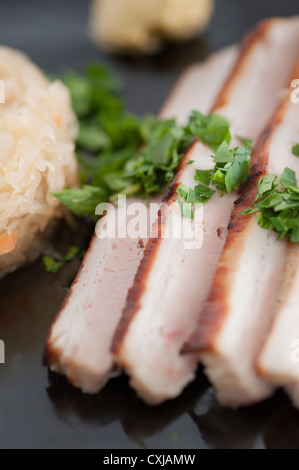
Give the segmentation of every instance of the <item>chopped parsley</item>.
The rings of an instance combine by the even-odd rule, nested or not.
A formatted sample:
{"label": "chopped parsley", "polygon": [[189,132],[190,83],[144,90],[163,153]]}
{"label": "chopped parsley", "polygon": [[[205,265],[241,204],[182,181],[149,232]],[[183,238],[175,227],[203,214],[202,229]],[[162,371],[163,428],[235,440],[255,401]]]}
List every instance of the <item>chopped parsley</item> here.
{"label": "chopped parsley", "polygon": [[[191,189],[181,184],[177,189],[178,201],[183,217],[194,218],[194,209],[206,203],[214,194],[216,189],[220,190],[221,196],[229,194],[248,179],[252,144],[250,140],[238,137],[242,145],[233,149],[229,148],[231,137],[229,123],[224,117],[212,114],[206,116],[197,111],[193,111],[186,126],[178,125],[174,119],[160,120],[152,116],[139,117],[125,111],[125,104],[121,95],[122,85],[118,78],[106,68],[98,64],[94,64],[88,67],[85,77],[71,71],[63,76],[63,80],[71,94],[73,108],[77,115],[80,127],[76,145],[76,152],[79,164],[82,187],[78,189],[67,188],[54,194],[61,202],[78,216],[94,215],[96,206],[100,203],[114,198],[119,194],[147,197],[161,192],[166,184],[172,180],[176,169],[185,151],[195,138],[199,138],[202,142],[210,147],[214,153],[214,168],[210,170],[195,169],[194,181],[200,183]],[[261,227],[276,230],[279,239],[289,237],[292,242],[299,242],[299,192],[295,172],[286,167],[279,182],[276,176],[269,174],[259,179],[256,198],[251,208],[245,210],[242,214],[256,213],[258,222]],[[43,260],[47,272],[57,272],[65,262],[70,260],[79,253],[76,247],[71,247],[63,262],[44,255]],[[292,153],[299,157],[299,142],[292,146]],[[195,163],[191,159],[188,164]]]}
{"label": "chopped parsley", "polygon": [[298,158],[299,156],[299,143],[298,143],[294,145],[293,144],[292,151],[293,155],[297,156]]}
{"label": "chopped parsley", "polygon": [[241,146],[230,150],[227,142],[224,140],[217,150],[214,159],[215,165],[212,177],[212,183],[221,191],[222,195],[226,192],[229,194],[241,184],[246,182],[249,174],[250,160],[252,149],[252,143],[249,139],[245,146]]}
{"label": "chopped parsley", "polygon": [[73,260],[77,255],[79,252],[79,248],[76,246],[70,246],[64,258],[58,260],[50,256],[43,256],[43,258],[42,258],[45,269],[48,273],[56,273],[64,266],[65,262],[69,262]]}
{"label": "chopped parsley", "polygon": [[[183,216],[193,219],[194,215],[193,209],[190,211],[191,203],[195,203],[195,207],[205,204],[212,196],[216,192],[209,187],[211,184],[221,191],[221,197],[227,192],[229,194],[241,184],[247,181],[249,173],[250,159],[252,148],[252,141],[243,139],[245,145],[230,150],[228,141],[224,140],[219,146],[213,158],[215,163],[214,169],[208,170],[195,170],[194,180],[203,183],[192,189],[181,184],[177,190],[178,195],[185,201],[185,205],[180,198],[178,201]],[[191,199],[190,194],[195,194]]]}
{"label": "chopped parsley", "polygon": [[103,202],[107,202],[108,194],[106,188],[101,187],[97,187],[89,185],[85,185],[80,189],[72,189],[68,188],[60,192],[53,193],[54,196],[58,197],[62,204],[69,208],[72,212],[78,216],[94,215],[95,208],[99,203]]}
{"label": "chopped parsley", "polygon": [[258,188],[256,196],[251,208],[245,210],[240,214],[244,215],[256,213],[257,217],[257,221],[260,226],[265,229],[273,229],[278,235],[278,240],[288,237],[293,242],[299,242],[299,188],[297,185],[296,175],[294,171],[286,167],[283,172],[278,184],[278,179],[276,175],[270,174],[260,178],[258,182]]}
{"label": "chopped parsley", "polygon": [[196,169],[194,178],[197,182],[198,181],[207,186],[209,186],[213,174],[213,170],[200,170]]}
{"label": "chopped parsley", "polygon": [[58,261],[53,258],[54,257],[47,256],[43,256],[43,262],[45,269],[48,273],[56,273],[60,270],[64,263],[63,261]]}
{"label": "chopped parsley", "polygon": [[178,199],[178,203],[180,207],[182,215],[187,218],[189,218],[193,219],[194,218],[193,205],[194,201],[195,203],[195,193],[194,189],[191,189],[191,188],[184,185],[180,185],[177,189],[176,191],[179,197]]}
{"label": "chopped parsley", "polygon": [[72,260],[76,257],[79,252],[79,247],[75,246],[70,246],[66,255],[64,259],[67,263],[68,262]]}
{"label": "chopped parsley", "polygon": [[[84,77],[71,71],[67,73],[61,78],[70,91],[73,108],[79,120],[79,133],[76,143],[76,152],[80,167],[80,174],[82,185],[80,189],[67,188],[54,194],[61,202],[78,216],[94,216],[96,206],[100,203],[116,198],[118,194],[133,195],[147,198],[163,191],[165,187],[173,178],[177,167],[185,151],[195,138],[198,138],[215,152],[222,143],[222,153],[226,141],[228,145],[231,139],[228,120],[215,114],[205,116],[197,111],[193,111],[186,126],[178,125],[174,119],[160,120],[152,116],[139,117],[127,112],[121,95],[122,85],[117,77],[107,69],[97,64],[89,66]],[[236,180],[245,174],[244,166],[239,162],[241,157],[237,155],[233,166],[230,170],[228,163],[218,162],[219,170],[215,178],[218,187],[226,185],[229,192],[234,185]],[[208,187],[210,174],[197,171],[197,180]],[[188,164],[195,163],[191,159]]]}
{"label": "chopped parsley", "polygon": [[194,187],[193,189],[184,185],[179,186],[176,191],[179,196],[178,201],[183,217],[194,219],[194,208],[198,208],[207,202],[211,198],[215,191],[208,187],[200,184]]}
{"label": "chopped parsley", "polygon": [[215,152],[219,146],[224,140],[229,143],[231,139],[229,128],[229,124],[227,120],[223,117],[215,114],[211,114],[206,116],[197,111],[193,111],[190,117],[189,122],[187,127],[187,131],[192,135],[198,137],[202,142],[206,144]]}
{"label": "chopped parsley", "polygon": [[200,207],[200,206],[205,204],[213,195],[216,191],[206,186],[202,185],[198,185],[194,187],[195,195],[195,199],[196,207]]}

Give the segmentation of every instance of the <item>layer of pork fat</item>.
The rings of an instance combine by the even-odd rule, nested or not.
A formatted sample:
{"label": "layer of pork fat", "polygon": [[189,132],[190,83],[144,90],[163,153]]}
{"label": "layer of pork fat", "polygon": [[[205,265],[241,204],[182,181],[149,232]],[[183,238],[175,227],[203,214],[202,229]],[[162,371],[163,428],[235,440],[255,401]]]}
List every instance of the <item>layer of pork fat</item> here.
{"label": "layer of pork fat", "polygon": [[[159,237],[151,239],[146,248],[144,257],[140,265],[113,343],[113,349],[118,365],[124,368],[130,376],[130,384],[148,404],[158,404],[169,398],[173,398],[180,394],[185,385],[194,378],[197,362],[197,354],[181,356],[180,351],[195,325],[200,310],[208,294],[226,237],[228,224],[236,194],[219,198],[216,194],[203,208],[203,222],[201,218],[201,208],[195,216],[196,241],[203,246],[193,250],[186,248],[186,238],[175,239]],[[240,135],[256,139],[276,107],[279,93],[284,84],[294,62],[298,22],[293,20],[274,19],[262,22],[246,40],[237,63],[214,105],[214,110],[230,120],[232,135]],[[206,168],[212,165],[209,149],[198,142],[190,151],[182,163],[171,188],[165,199],[169,207],[168,213],[162,215],[162,233],[167,230],[169,222],[168,214],[174,214],[173,226],[180,224],[181,218],[176,195],[176,188],[181,183],[193,187],[195,183],[193,177],[195,168]],[[187,166],[188,160],[194,160],[193,164]],[[232,145],[237,144],[237,140],[233,138]]]}
{"label": "layer of pork fat", "polygon": [[[197,332],[192,342],[201,350],[200,358],[204,365],[206,373],[215,387],[219,401],[223,404],[234,407],[252,404],[265,398],[272,393],[273,388],[268,381],[258,373],[256,365],[257,359],[273,319],[275,299],[281,282],[287,243],[283,240],[278,242],[276,233],[263,229],[256,223],[256,215],[240,216],[240,212],[249,207],[254,199],[260,174],[273,173],[280,177],[286,165],[299,172],[299,159],[292,154],[292,143],[299,140],[299,107],[291,102],[291,91],[287,91],[281,103],[265,130],[252,156],[252,170],[253,178],[238,201],[233,212],[226,244],[215,276],[210,294],[202,314]],[[276,369],[287,359],[287,355],[290,351],[290,346],[282,353],[282,342],[287,339],[282,331],[276,328],[272,335],[279,335],[280,341],[266,343],[271,347],[263,357],[263,366],[270,372],[271,368]],[[288,80],[287,85],[299,74],[299,64]]]}
{"label": "layer of pork fat", "polygon": [[[110,349],[112,338],[126,300],[128,290],[132,283],[143,252],[148,236],[141,239],[128,237],[120,239],[114,238],[100,239],[94,236],[79,272],[50,331],[46,346],[45,359],[50,368],[65,375],[72,384],[89,393],[96,393],[107,381],[114,369],[114,361]],[[165,118],[182,115],[184,120],[194,107],[207,112],[236,59],[237,47],[230,47],[213,55],[206,61],[189,69],[180,80],[163,109],[161,117]],[[127,222],[123,207],[115,209],[116,219],[120,218],[120,229],[126,229]],[[107,212],[98,228],[98,235],[107,223],[110,228],[113,221],[112,213]],[[199,85],[195,92],[193,90],[195,82]]]}

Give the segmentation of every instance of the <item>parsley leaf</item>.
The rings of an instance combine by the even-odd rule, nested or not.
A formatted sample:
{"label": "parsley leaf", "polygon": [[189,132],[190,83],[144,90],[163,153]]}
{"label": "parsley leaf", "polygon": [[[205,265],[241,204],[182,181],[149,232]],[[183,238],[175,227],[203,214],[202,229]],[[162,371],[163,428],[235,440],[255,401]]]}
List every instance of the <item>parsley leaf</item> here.
{"label": "parsley leaf", "polygon": [[76,257],[79,252],[79,248],[76,246],[70,246],[66,255],[64,259],[67,263],[68,262],[72,260]]}
{"label": "parsley leaf", "polygon": [[198,207],[201,205],[205,204],[213,195],[216,191],[206,186],[202,185],[198,185],[194,187],[195,197],[196,207]]}
{"label": "parsley leaf", "polygon": [[229,146],[227,142],[224,140],[218,148],[214,157],[214,162],[217,164],[225,164],[229,162],[233,162],[233,156],[230,150],[229,151]]}
{"label": "parsley leaf", "polygon": [[197,182],[198,181],[207,186],[209,186],[210,182],[212,178],[213,170],[200,170],[196,169],[194,178]]}
{"label": "parsley leaf", "polygon": [[215,164],[212,180],[216,187],[222,192],[222,196],[226,192],[230,193],[242,183],[246,182],[249,174],[250,160],[252,149],[252,142],[248,140],[245,146],[241,146],[230,150],[226,141],[223,141],[217,150],[214,158]]}
{"label": "parsley leaf", "polygon": [[297,156],[298,158],[299,154],[299,143],[295,144],[292,148],[292,151],[293,155]]}
{"label": "parsley leaf", "polygon": [[45,269],[48,273],[56,273],[60,270],[64,263],[62,262],[64,261],[57,261],[53,258],[49,256],[43,256],[43,262]]}
{"label": "parsley leaf", "polygon": [[69,89],[74,110],[80,119],[81,118],[87,116],[98,110],[99,108],[111,111],[113,109],[119,113],[123,106],[123,102],[117,96],[122,88],[122,84],[118,78],[107,68],[102,66],[99,64],[91,64],[86,71],[86,75],[82,76],[74,72],[70,71],[64,74],[62,80]]}
{"label": "parsley leaf", "polygon": [[[246,140],[245,146],[237,147],[231,150],[225,139],[219,146],[215,154],[214,159],[215,165],[213,170],[195,170],[194,180],[203,183],[194,187],[194,189],[188,188],[184,185],[180,185],[177,190],[177,194],[184,199],[185,203],[191,203],[195,202],[195,207],[198,207],[206,203],[213,195],[216,191],[209,187],[211,182],[220,190],[222,195],[226,192],[230,194],[241,182],[246,182],[248,178],[252,145],[251,140]],[[182,201],[178,199],[182,214],[185,217],[193,218],[193,209],[190,213],[190,207],[186,209]]]}
{"label": "parsley leaf", "polygon": [[233,151],[234,155],[233,160],[227,171],[225,178],[226,189],[229,194],[241,184],[247,181],[249,173],[250,162],[251,148],[251,141],[245,146],[247,147],[242,146],[238,148]]}
{"label": "parsley leaf", "polygon": [[182,184],[177,188],[176,193],[181,197],[177,199],[177,200],[180,207],[181,211],[183,217],[192,219],[194,218],[194,214],[192,205],[195,201],[195,194],[194,189],[190,188],[183,184]]}
{"label": "parsley leaf", "polygon": [[215,152],[219,146],[224,140],[228,143],[231,141],[231,137],[229,129],[229,125],[228,121],[224,117],[213,114],[206,116],[197,111],[193,111],[189,120],[189,123],[187,127],[187,131],[192,135],[198,137],[202,142],[206,144]]}
{"label": "parsley leaf", "polygon": [[194,218],[194,214],[191,203],[184,202],[180,199],[178,199],[178,203],[180,207],[181,211],[183,217],[192,219]]}
{"label": "parsley leaf", "polygon": [[75,246],[70,246],[67,253],[62,261],[61,259],[58,260],[50,256],[43,256],[43,262],[46,272],[51,273],[56,273],[64,266],[65,262],[69,262],[73,260],[77,255],[79,252],[79,248]]}
{"label": "parsley leaf", "polygon": [[258,187],[257,194],[251,208],[245,210],[240,214],[245,215],[256,213],[257,217],[257,221],[260,226],[265,229],[273,229],[278,235],[278,240],[288,237],[293,242],[299,242],[299,189],[297,186],[296,175],[294,171],[286,167],[281,176],[279,184],[277,184],[277,176],[270,174],[260,178],[258,182]]}
{"label": "parsley leaf", "polygon": [[94,215],[96,206],[102,202],[107,202],[108,198],[107,191],[101,187],[97,187],[86,185],[79,189],[71,189],[69,188],[59,192],[53,193],[61,202],[78,216]]}
{"label": "parsley leaf", "polygon": [[296,187],[297,185],[296,176],[295,172],[287,167],[284,170],[280,179],[280,183],[285,186],[290,187]]}
{"label": "parsley leaf", "polygon": [[77,145],[86,149],[92,152],[96,152],[110,147],[111,141],[107,134],[99,126],[92,123],[91,124],[85,123],[81,123],[80,128],[79,135],[77,139]]}
{"label": "parsley leaf", "polygon": [[[181,184],[176,191],[177,193],[182,199],[179,198],[178,199],[178,203],[180,207],[183,218],[184,217],[194,219],[194,208],[198,208],[207,202],[213,195],[215,191],[208,187],[204,185],[198,185],[194,187],[194,189],[190,188],[185,185]],[[195,207],[192,206],[195,204]]]}
{"label": "parsley leaf", "polygon": [[177,189],[176,191],[178,195],[182,197],[185,201],[187,203],[191,203],[195,202],[195,194],[194,189],[191,188],[186,186],[186,185],[181,184]]}
{"label": "parsley leaf", "polygon": [[[76,144],[76,151],[80,167],[81,189],[66,189],[54,194],[62,203],[79,216],[94,215],[96,206],[100,203],[115,199],[118,194],[135,195],[141,197],[147,197],[161,192],[167,183],[173,179],[177,167],[186,149],[196,137],[211,148],[214,153],[215,170],[196,170],[195,180],[208,187],[212,181],[222,193],[231,191],[248,177],[249,154],[240,149],[249,147],[249,141],[243,139],[244,146],[230,151],[229,146],[231,139],[228,120],[216,114],[204,115],[198,111],[193,111],[186,126],[178,125],[174,118],[162,121],[152,116],[138,117],[125,111],[125,103],[120,94],[122,85],[116,76],[106,68],[98,64],[93,64],[87,68],[85,77],[70,71],[61,78],[69,89],[73,106],[79,121],[79,133]],[[204,204],[212,195],[214,190],[204,191],[200,184],[201,189],[189,191],[187,196],[186,204]],[[191,216],[192,210],[184,209],[185,214]],[[188,164],[195,163],[191,159]]]}
{"label": "parsley leaf", "polygon": [[254,202],[256,201],[266,193],[270,192],[276,188],[275,181],[276,183],[277,178],[278,177],[273,174],[268,174],[263,177],[261,177],[258,181],[258,189],[256,197]]}
{"label": "parsley leaf", "polygon": [[250,145],[251,139],[245,138],[244,137],[237,135],[239,136],[236,136],[239,141],[246,147],[249,143]]}

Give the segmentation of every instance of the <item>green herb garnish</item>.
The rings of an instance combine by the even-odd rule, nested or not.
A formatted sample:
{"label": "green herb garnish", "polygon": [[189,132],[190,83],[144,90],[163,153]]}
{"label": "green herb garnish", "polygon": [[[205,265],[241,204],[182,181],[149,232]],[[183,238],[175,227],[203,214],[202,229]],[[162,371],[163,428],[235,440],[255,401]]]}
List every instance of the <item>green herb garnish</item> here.
{"label": "green herb garnish", "polygon": [[80,167],[81,189],[66,189],[54,194],[63,204],[79,216],[94,215],[96,206],[100,203],[116,198],[118,194],[134,195],[147,198],[151,195],[160,193],[173,178],[177,167],[186,149],[196,137],[216,151],[220,144],[224,141],[230,142],[229,122],[224,118],[213,114],[205,116],[197,111],[192,112],[187,126],[178,125],[174,119],[162,121],[152,116],[138,117],[125,111],[124,101],[120,95],[122,87],[118,79],[107,69],[99,65],[91,65],[84,76],[71,72],[64,75],[63,80],[70,92],[73,106],[78,118],[80,127],[76,150]]}
{"label": "green herb garnish", "polygon": [[61,192],[53,193],[62,203],[76,214],[76,215],[81,216],[91,215],[94,216],[96,207],[99,203],[103,202],[107,202],[108,198],[108,193],[107,188],[103,187],[96,187],[89,185],[85,185],[80,189],[73,189],[67,188]]}
{"label": "green herb garnish", "polygon": [[294,171],[287,167],[285,168],[278,184],[276,175],[270,174],[260,178],[258,182],[258,187],[257,194],[251,208],[245,210],[240,214],[245,215],[257,213],[257,221],[260,226],[265,229],[272,229],[278,233],[278,240],[288,237],[293,242],[299,242],[299,187],[297,186],[296,175]]}
{"label": "green herb garnish", "polygon": [[299,143],[295,144],[292,148],[292,151],[293,155],[297,156],[298,158],[299,156]]}
{"label": "green herb garnish", "polygon": [[60,270],[64,263],[63,261],[58,261],[53,258],[49,256],[43,256],[43,262],[45,269],[48,273],[56,273]]}
{"label": "green herb garnish", "polygon": [[252,149],[252,143],[249,139],[245,146],[241,146],[230,150],[226,141],[223,141],[217,150],[214,158],[215,164],[212,181],[222,193],[222,195],[226,192],[229,194],[241,184],[246,182],[249,174],[250,160]]}
{"label": "green herb garnish", "polygon": [[196,207],[198,207],[204,204],[209,201],[209,200],[213,195],[216,191],[206,186],[202,185],[196,185],[194,189],[195,195],[195,199]]}
{"label": "green herb garnish", "polygon": [[[216,192],[209,187],[210,183],[216,186],[221,192],[222,197],[226,191],[229,194],[242,183],[246,182],[248,178],[252,145],[251,140],[245,140],[245,146],[241,146],[230,150],[227,140],[223,140],[217,150],[213,158],[215,163],[214,170],[195,170],[194,180],[203,183],[192,189],[182,185],[178,188],[177,193],[185,200],[185,205],[182,200],[178,199],[182,214],[185,217],[193,218],[194,214],[193,209],[190,213],[190,202],[196,202],[195,207],[205,204],[213,195]],[[191,201],[189,195],[195,193]]]}
{"label": "green herb garnish", "polygon": [[68,262],[72,260],[76,257],[79,252],[79,247],[75,246],[70,246],[72,247],[69,247],[68,251],[64,259],[67,263]]}
{"label": "green herb garnish", "polygon": [[188,134],[198,137],[202,142],[206,144],[215,152],[219,146],[224,140],[229,143],[231,139],[229,128],[229,124],[227,120],[223,117],[215,114],[211,114],[206,116],[197,111],[193,111],[189,120],[189,123],[187,127]]}
{"label": "green herb garnish", "polygon": [[215,191],[208,187],[203,185],[197,185],[193,189],[182,184],[178,187],[176,191],[180,198],[178,198],[178,203],[180,207],[182,215],[187,218],[194,219],[194,208],[198,208],[207,202],[213,195]]}
{"label": "green herb garnish", "polygon": [[79,248],[75,246],[70,246],[67,252],[67,253],[63,259],[55,259],[54,257],[48,256],[43,256],[43,262],[45,269],[48,273],[56,273],[63,267],[66,262],[70,262],[71,261],[76,257],[79,252]]}
{"label": "green herb garnish", "polygon": [[[120,95],[122,86],[118,79],[107,69],[99,65],[90,65],[84,77],[70,71],[62,78],[70,91],[73,107],[79,120],[80,128],[76,150],[80,167],[81,189],[66,189],[54,194],[60,201],[78,216],[95,215],[95,209],[98,204],[115,198],[120,194],[147,198],[152,195],[160,193],[173,178],[177,167],[185,151],[195,138],[198,138],[215,152],[214,160],[215,164],[214,170],[196,170],[195,178],[200,184],[186,195],[179,194],[181,209],[184,216],[193,218],[192,204],[202,205],[210,199],[215,191],[208,188],[211,183],[223,192],[230,192],[247,179],[251,147],[250,140],[239,138],[245,146],[230,150],[229,145],[231,138],[228,121],[224,117],[212,114],[206,116],[197,111],[193,111],[186,126],[178,125],[174,119],[162,121],[152,116],[138,117],[125,111],[124,101]],[[191,159],[188,164],[195,163]]]}
{"label": "green herb garnish", "polygon": [[198,181],[207,186],[209,186],[213,174],[213,170],[195,170],[195,175],[194,179],[197,181]]}

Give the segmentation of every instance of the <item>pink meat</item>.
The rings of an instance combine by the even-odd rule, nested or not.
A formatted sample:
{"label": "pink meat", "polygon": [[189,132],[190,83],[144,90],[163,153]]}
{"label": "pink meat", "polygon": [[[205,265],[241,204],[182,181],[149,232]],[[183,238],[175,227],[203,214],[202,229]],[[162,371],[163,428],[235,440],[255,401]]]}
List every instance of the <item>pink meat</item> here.
{"label": "pink meat", "polygon": [[299,262],[299,248],[297,243],[288,243],[282,282],[276,299],[275,312],[275,317],[269,333],[263,346],[258,362],[258,370],[261,375],[276,387],[284,387],[296,407],[299,408],[299,326],[298,316]]}
{"label": "pink meat", "polygon": [[[270,332],[265,341],[258,363],[259,373],[268,380],[275,386],[285,387],[290,394],[296,406],[299,407],[299,323],[298,318],[299,260],[299,248],[297,243],[285,242],[286,252],[286,256],[284,262],[283,277],[276,301],[275,305],[274,320],[271,326]],[[294,142],[299,142],[299,110],[298,103],[292,103],[288,95],[286,99],[288,105],[287,114],[284,121],[278,129],[275,142],[276,158],[281,159],[281,163],[295,170],[298,178],[299,174],[299,158],[291,154],[291,149]],[[299,77],[299,61],[297,67],[293,75],[294,79]]]}
{"label": "pink meat", "polygon": [[[168,227],[172,216],[174,228],[182,222],[176,195],[176,187],[182,183],[191,187],[195,184],[193,176],[195,168],[205,169],[213,165],[209,155],[211,151],[200,143],[191,148],[181,164],[171,188],[165,198],[168,208],[161,216],[162,231],[159,237],[150,239],[144,254],[113,342],[113,350],[116,356],[116,363],[130,375],[130,384],[147,403],[155,405],[180,394],[185,385],[194,378],[198,359],[196,354],[181,355],[180,351],[195,325],[202,307],[207,297],[225,241],[235,194],[221,198],[216,195],[201,209],[195,212],[195,241],[199,245],[191,250],[186,245],[186,238],[164,238],[163,233]],[[256,140],[277,105],[278,97],[295,60],[299,20],[274,19],[263,22],[246,40],[236,65],[213,106],[214,111],[230,120],[232,135],[241,135]],[[232,142],[233,147],[238,143],[235,137]],[[189,160],[195,160],[191,166],[187,164]],[[193,231],[189,220],[189,232]]]}
{"label": "pink meat", "polygon": [[[139,238],[133,239],[128,236],[123,239],[112,238],[100,239],[94,236],[79,272],[50,331],[46,346],[45,360],[52,370],[64,374],[72,384],[89,393],[97,393],[115,371],[113,355],[110,350],[111,341],[125,303],[129,288],[132,284],[148,238],[148,232],[140,242]],[[233,64],[237,53],[234,46],[214,55],[202,64],[193,67],[184,75],[161,113],[161,117],[178,116],[181,110],[185,119],[194,107],[207,112]],[[98,232],[99,236],[104,229],[105,223],[110,227],[113,220],[109,213],[102,220]],[[128,221],[124,215],[121,219],[121,227],[126,229]],[[194,94],[193,83],[198,83],[198,91]],[[149,221],[146,214],[143,222]],[[123,211],[119,207],[116,212]]]}
{"label": "pink meat", "polygon": [[[254,199],[260,174],[271,173],[280,176],[286,166],[299,172],[299,159],[292,154],[292,143],[299,140],[299,107],[291,102],[290,92],[286,91],[285,95],[261,137],[252,158],[252,169],[253,177],[235,207],[232,217],[227,241],[218,267],[209,296],[202,313],[197,331],[191,344],[200,351],[200,359],[210,380],[215,387],[219,401],[226,405],[234,407],[252,404],[265,398],[272,394],[274,388],[267,379],[272,378],[272,371],[277,371],[276,379],[282,366],[288,358],[290,364],[290,346],[287,348],[288,338],[285,334],[286,325],[282,316],[276,320],[276,327],[271,333],[259,364],[263,371],[262,377],[257,369],[257,361],[274,316],[275,301],[281,281],[287,245],[287,241],[277,241],[277,235],[272,231],[262,229],[256,222],[256,216],[240,216],[239,213],[250,206]],[[287,86],[299,73],[299,63],[288,79]],[[293,48],[289,52],[288,59],[295,58]],[[299,38],[299,29],[297,29],[297,43]],[[284,329],[280,328],[283,322]]]}

